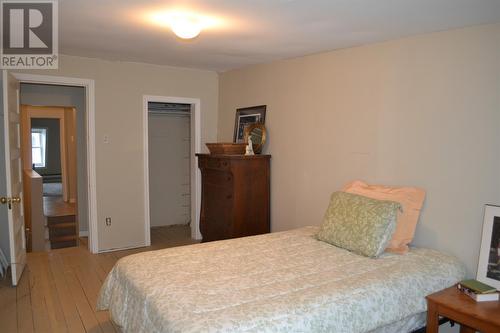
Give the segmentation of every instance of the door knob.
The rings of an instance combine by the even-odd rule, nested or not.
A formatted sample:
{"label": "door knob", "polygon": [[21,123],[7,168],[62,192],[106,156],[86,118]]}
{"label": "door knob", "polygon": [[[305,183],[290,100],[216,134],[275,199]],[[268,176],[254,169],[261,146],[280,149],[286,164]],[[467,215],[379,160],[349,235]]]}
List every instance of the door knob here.
{"label": "door knob", "polygon": [[21,198],[19,197],[11,197],[13,198],[6,197],[2,197],[4,196],[0,197],[0,203],[3,204],[19,203],[21,202]]}

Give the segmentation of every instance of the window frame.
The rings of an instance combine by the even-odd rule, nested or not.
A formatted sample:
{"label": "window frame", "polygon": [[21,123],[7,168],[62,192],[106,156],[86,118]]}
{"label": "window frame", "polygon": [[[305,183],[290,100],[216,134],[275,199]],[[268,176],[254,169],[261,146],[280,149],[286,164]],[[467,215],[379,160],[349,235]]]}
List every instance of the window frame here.
{"label": "window frame", "polygon": [[[47,127],[32,127],[30,132],[31,144],[32,167],[36,168],[37,169],[46,169],[47,167],[47,151],[48,133],[49,131]],[[41,151],[41,157],[44,164],[40,164],[36,165],[33,161],[33,150],[34,148],[42,150]],[[32,134],[38,132],[39,134],[43,133],[43,135],[40,135],[40,147],[33,147],[33,140],[31,136]],[[43,136],[45,140],[41,140]]]}

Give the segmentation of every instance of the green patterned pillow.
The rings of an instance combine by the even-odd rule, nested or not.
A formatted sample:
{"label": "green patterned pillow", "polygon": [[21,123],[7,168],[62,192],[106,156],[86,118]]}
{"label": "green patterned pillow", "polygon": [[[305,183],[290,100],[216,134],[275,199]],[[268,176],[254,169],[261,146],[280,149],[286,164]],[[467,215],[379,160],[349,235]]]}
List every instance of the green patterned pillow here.
{"label": "green patterned pillow", "polygon": [[402,208],[398,202],[378,200],[354,194],[343,192],[334,192],[331,197],[329,206],[325,214],[323,222],[317,235],[317,239],[368,257],[378,257],[385,249],[392,236],[396,226],[397,214],[398,210]]}

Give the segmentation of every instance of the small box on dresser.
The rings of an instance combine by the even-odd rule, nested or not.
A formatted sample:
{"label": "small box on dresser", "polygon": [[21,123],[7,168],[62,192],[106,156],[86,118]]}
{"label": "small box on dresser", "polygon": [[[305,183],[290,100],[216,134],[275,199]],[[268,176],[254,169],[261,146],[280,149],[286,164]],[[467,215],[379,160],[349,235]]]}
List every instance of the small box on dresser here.
{"label": "small box on dresser", "polygon": [[196,154],[198,158],[198,163],[202,176],[202,191],[200,221],[200,229],[203,238],[203,242],[255,235],[270,232],[270,155],[255,155],[251,156],[239,155]]}

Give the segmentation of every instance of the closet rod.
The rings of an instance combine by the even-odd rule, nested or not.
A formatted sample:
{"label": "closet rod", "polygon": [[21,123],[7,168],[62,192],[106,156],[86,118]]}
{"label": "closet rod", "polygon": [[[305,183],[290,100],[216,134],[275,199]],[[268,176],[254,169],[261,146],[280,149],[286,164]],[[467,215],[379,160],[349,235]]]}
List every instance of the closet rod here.
{"label": "closet rod", "polygon": [[148,114],[157,115],[172,115],[185,116],[190,117],[190,113],[185,112],[181,112],[163,111],[148,111]]}

